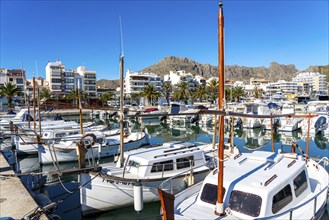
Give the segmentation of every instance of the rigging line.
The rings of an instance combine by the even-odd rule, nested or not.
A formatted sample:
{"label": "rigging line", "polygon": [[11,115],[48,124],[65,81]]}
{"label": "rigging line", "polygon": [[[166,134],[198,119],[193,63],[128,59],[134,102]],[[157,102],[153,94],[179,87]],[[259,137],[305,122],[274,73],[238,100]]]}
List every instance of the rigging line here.
{"label": "rigging line", "polygon": [[59,205],[63,203],[63,201],[71,196],[76,192],[82,188],[82,187],[86,185],[93,180],[98,176],[101,174],[99,173],[97,173],[94,177],[89,180],[84,184],[80,186],[76,189],[73,191],[74,192],[70,194],[57,202],[55,202]]}
{"label": "rigging line", "polygon": [[72,194],[75,192],[73,191],[71,191],[66,188],[62,182],[60,176],[58,176],[58,179],[64,190],[69,193]]}

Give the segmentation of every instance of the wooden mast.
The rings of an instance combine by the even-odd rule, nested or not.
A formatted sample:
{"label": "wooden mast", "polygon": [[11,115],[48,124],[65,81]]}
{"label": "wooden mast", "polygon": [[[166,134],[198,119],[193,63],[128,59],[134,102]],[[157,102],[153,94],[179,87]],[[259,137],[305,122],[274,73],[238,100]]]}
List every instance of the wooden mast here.
{"label": "wooden mast", "polygon": [[120,167],[124,166],[123,165],[124,155],[124,136],[123,138],[124,129],[123,116],[124,118],[123,112],[124,98],[123,94],[124,86],[123,80],[124,82],[124,56],[123,47],[122,34],[121,17],[119,17],[120,25],[121,44],[121,51],[119,69],[120,67],[120,114],[119,112],[120,118]]}
{"label": "wooden mast", "polygon": [[80,124],[80,133],[83,134],[83,123],[82,110],[81,95],[81,91],[80,84],[79,80],[77,80],[78,84],[77,86],[78,88],[77,92],[79,93],[77,94],[78,96],[79,112]]}
{"label": "wooden mast", "polygon": [[36,80],[35,82],[35,78],[33,75],[33,112],[34,110],[33,114],[34,130],[36,130],[36,93],[35,88],[36,84],[35,86]]}
{"label": "wooden mast", "polygon": [[[223,7],[222,9],[223,3],[221,2],[219,3],[218,18],[218,69],[219,87],[218,91],[219,95],[218,102],[219,110],[223,111],[224,109],[223,103],[224,97],[224,26]],[[218,163],[218,183],[217,200],[215,214],[220,216],[225,214],[224,209],[223,199],[224,193],[223,191],[224,163],[224,115],[219,115],[219,132]]]}

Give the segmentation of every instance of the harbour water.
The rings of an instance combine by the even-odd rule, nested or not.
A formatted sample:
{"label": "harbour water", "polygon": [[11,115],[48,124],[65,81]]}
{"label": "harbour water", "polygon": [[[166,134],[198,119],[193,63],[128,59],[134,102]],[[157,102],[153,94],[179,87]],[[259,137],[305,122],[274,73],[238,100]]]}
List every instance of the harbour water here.
{"label": "harbour water", "polygon": [[[29,176],[21,177],[26,186],[36,192],[40,191],[47,194],[52,201],[61,201],[54,213],[62,218],[60,219],[161,219],[160,214],[160,203],[144,204],[144,210],[140,213],[136,213],[133,207],[128,207],[86,217],[82,217],[81,212],[78,175],[74,175],[63,178],[53,179],[48,178],[44,175],[41,179],[36,176]],[[161,123],[158,121],[147,121],[142,125],[151,136],[151,144],[157,144],[174,140],[187,141],[195,143],[198,145],[205,143],[211,143],[213,138],[213,127],[200,126],[196,125],[178,126],[172,126],[166,123]],[[262,129],[238,129],[234,131],[234,144],[239,147],[241,152],[250,152],[254,150],[272,151],[271,133]],[[301,131],[296,132],[276,133],[274,136],[274,143],[275,151],[281,150],[289,152],[292,141],[298,144],[305,153],[306,149],[306,134]],[[309,148],[309,155],[316,158],[329,157],[329,137],[321,135],[311,136]],[[37,157],[21,157],[15,167],[20,173],[33,172],[46,172],[55,170],[54,165],[40,166]],[[61,165],[61,169],[66,169],[79,166],[77,163],[66,163]],[[140,124],[132,122],[130,124],[134,130],[140,130]],[[113,158],[107,158],[98,162],[101,164],[113,160]],[[229,131],[225,132],[226,142],[229,135]],[[11,160],[11,154],[7,151],[7,155]],[[327,213],[323,219],[329,218]],[[325,168],[329,171],[329,165]],[[37,184],[41,182],[41,187]]]}

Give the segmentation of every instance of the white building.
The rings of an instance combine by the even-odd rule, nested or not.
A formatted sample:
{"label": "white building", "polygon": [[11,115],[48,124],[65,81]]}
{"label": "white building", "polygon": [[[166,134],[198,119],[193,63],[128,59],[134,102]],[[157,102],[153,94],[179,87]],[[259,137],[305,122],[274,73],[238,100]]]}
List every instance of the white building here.
{"label": "white building", "polygon": [[151,85],[155,86],[158,91],[161,91],[162,85],[161,77],[153,73],[134,72],[128,69],[125,79],[124,84],[124,93],[128,95],[131,94],[137,94],[143,91],[143,90],[147,85]]}
{"label": "white building", "polygon": [[[305,85],[303,84],[310,85],[306,88],[310,88],[313,91],[320,92],[327,92],[326,81],[326,75],[323,75],[317,72],[301,72],[295,77],[294,77],[292,81],[301,84]],[[312,91],[305,91],[304,92],[308,93]]]}
{"label": "white building", "polygon": [[26,83],[26,74],[24,69],[11,69],[1,68],[0,71],[0,86],[3,86],[4,84],[9,82],[10,83],[15,84],[20,91],[24,91]]}
{"label": "white building", "polygon": [[164,82],[171,83],[173,86],[181,82],[187,82],[188,84],[189,90],[193,92],[196,91],[196,85],[198,84],[195,78],[194,78],[193,74],[190,73],[186,73],[185,70],[182,70],[178,71],[170,71],[170,73],[166,75],[164,75]]}
{"label": "white building", "polygon": [[60,95],[64,95],[69,93],[72,90],[79,88],[85,92],[91,98],[96,98],[97,89],[96,88],[96,71],[86,70],[85,66],[78,66],[77,70],[71,69],[66,69],[60,60],[55,62],[49,62],[46,66],[46,79],[49,83],[49,88],[52,93]]}

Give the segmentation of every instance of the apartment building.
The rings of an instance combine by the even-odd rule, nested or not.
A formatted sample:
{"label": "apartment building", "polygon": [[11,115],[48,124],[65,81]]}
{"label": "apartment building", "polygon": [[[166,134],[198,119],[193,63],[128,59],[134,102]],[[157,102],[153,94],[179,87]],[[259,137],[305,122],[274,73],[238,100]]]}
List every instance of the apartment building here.
{"label": "apartment building", "polygon": [[303,85],[303,87],[309,89],[309,91],[303,91],[308,94],[312,91],[319,92],[327,92],[326,75],[323,75],[317,72],[302,72],[292,79],[292,81]]}
{"label": "apartment building", "polygon": [[21,90],[22,91],[24,91],[26,80],[26,74],[24,69],[11,69],[1,68],[0,71],[0,86],[3,86],[4,84],[9,82],[13,84],[16,84],[17,88]]}
{"label": "apartment building", "polygon": [[134,72],[128,69],[127,73],[126,71],[126,76],[124,80],[124,93],[128,95],[131,94],[136,94],[142,92],[146,85],[151,85],[155,86],[158,91],[161,91],[162,86],[162,82],[161,77],[153,73]]}
{"label": "apartment building", "polygon": [[97,94],[96,81],[96,71],[88,70],[86,70],[85,66],[79,66],[77,69],[77,73],[81,76],[75,76],[76,83],[77,82],[83,82],[82,85],[81,84],[83,90],[87,93],[89,97],[94,98],[96,98]]}
{"label": "apartment building", "polygon": [[60,60],[55,62],[49,62],[46,66],[46,79],[49,83],[49,88],[52,93],[60,95],[64,95],[69,93],[72,90],[79,88],[85,92],[91,98],[96,98],[97,91],[96,84],[96,71],[86,70],[85,66],[78,66],[77,70],[71,69],[66,69],[64,64]]}
{"label": "apartment building", "polygon": [[180,82],[187,82],[189,87],[189,90],[193,92],[196,91],[197,82],[193,75],[190,73],[186,73],[185,70],[181,70],[179,71],[170,71],[169,74],[165,75],[164,76],[164,82],[169,83],[174,86]]}

